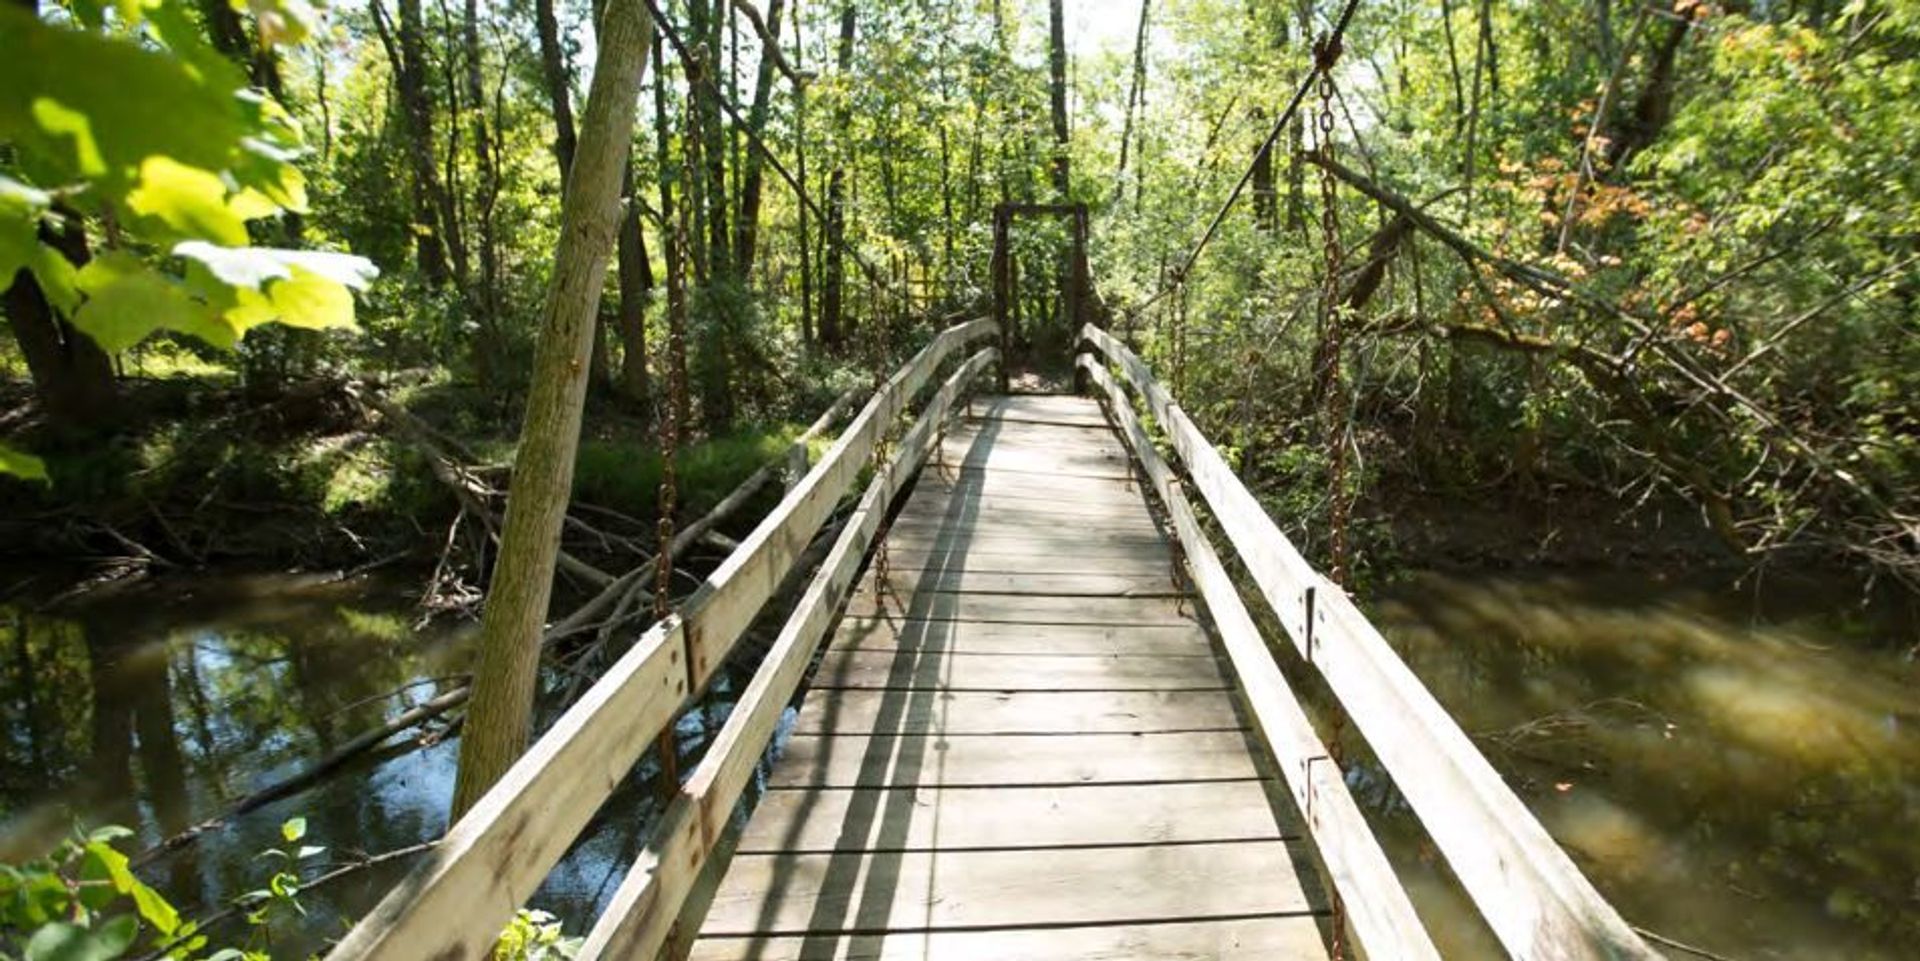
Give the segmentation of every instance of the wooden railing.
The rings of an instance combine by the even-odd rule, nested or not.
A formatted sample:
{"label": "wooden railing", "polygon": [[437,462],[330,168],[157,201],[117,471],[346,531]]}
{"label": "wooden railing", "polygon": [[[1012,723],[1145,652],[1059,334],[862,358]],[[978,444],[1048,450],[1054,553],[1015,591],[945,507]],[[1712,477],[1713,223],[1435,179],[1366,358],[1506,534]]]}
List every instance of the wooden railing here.
{"label": "wooden railing", "polygon": [[[672,616],[650,628],[448,832],[443,841],[338,944],[329,959],[482,959],[496,938],[649,745],[699,694],[870,460],[874,448],[947,359],[965,345],[995,334],[993,321],[981,319],[947,328],[884,383],[827,452]],[[892,469],[880,472],[718,738],[653,831],[653,838],[588,938],[585,958],[612,949],[621,957],[649,957],[662,944],[795,685],[886,508],[935,435],[956,395],[998,355],[991,347],[967,357],[932,398],[915,426],[899,443]]]}
{"label": "wooden railing", "polygon": [[1279,671],[1172,471],[1159,455],[1119,381],[1137,395],[1299,654],[1323,679],[1379,760],[1495,935],[1513,958],[1590,961],[1659,958],[1603,898],[1342,590],[1313,570],[1143,362],[1104,330],[1085,326],[1079,366],[1100,387],[1171,516],[1197,586],[1212,613],[1260,734],[1267,741],[1300,808],[1362,949],[1372,958],[1438,957],[1341,778]]}

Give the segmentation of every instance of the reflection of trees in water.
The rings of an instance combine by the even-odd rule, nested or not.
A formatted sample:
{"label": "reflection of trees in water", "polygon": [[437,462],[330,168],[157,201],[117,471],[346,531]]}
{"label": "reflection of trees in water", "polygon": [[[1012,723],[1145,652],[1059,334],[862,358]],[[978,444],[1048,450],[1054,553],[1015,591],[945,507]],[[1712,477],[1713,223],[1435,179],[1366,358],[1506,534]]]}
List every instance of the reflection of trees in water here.
{"label": "reflection of trees in water", "polygon": [[1424,576],[1380,606],[1379,625],[1439,698],[1560,838],[1574,847],[1607,894],[1657,928],[1659,916],[1687,918],[1762,942],[1848,945],[1870,958],[1887,943],[1920,944],[1920,915],[1911,910],[1913,877],[1920,872],[1920,812],[1909,800],[1920,787],[1920,742],[1911,712],[1910,673],[1885,651],[1861,650],[1858,626],[1815,594],[1807,607],[1759,616],[1739,598],[1641,579],[1608,586],[1602,578],[1485,578],[1468,581]]}

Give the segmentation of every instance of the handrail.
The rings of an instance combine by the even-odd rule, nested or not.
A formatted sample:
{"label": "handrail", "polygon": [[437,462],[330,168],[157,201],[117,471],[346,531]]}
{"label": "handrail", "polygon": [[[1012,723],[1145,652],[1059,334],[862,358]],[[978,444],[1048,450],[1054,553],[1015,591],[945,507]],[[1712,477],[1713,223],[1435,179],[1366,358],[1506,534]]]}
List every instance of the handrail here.
{"label": "handrail", "polygon": [[946,328],[897,371],[877,391],[821,459],[670,617],[654,625],[569,709],[447,833],[446,837],[329,954],[330,961],[480,958],[657,735],[692,702],[867,463],[873,447],[941,365],[960,346],[995,333],[995,324],[984,318]]}
{"label": "handrail", "polygon": [[868,546],[896,496],[925,457],[958,394],[999,354],[994,347],[980,350],[949,377],[900,444],[892,462],[870,482],[868,490],[699,765],[675,798],[576,956],[583,961],[606,957],[648,959],[656,957],[671,935],[686,900],[725,829],[732,812],[775,731],[784,707],[789,703],[854,578]]}
{"label": "handrail", "polygon": [[1257,730],[1266,743],[1306,823],[1365,957],[1398,961],[1437,961],[1441,958],[1326,748],[1273,658],[1212,545],[1205,536],[1173,470],[1159,454],[1120,387],[1104,367],[1082,353],[1078,365],[1105,393],[1110,411],[1168,512],[1190,573],[1212,617]]}
{"label": "handrail", "polygon": [[1376,755],[1509,955],[1517,958],[1610,961],[1659,958],[1604,899],[1343,591],[1313,570],[1143,362],[1132,351],[1104,331],[1087,324],[1081,337],[1112,365],[1145,402],[1231,544],[1302,657],[1319,672]]}

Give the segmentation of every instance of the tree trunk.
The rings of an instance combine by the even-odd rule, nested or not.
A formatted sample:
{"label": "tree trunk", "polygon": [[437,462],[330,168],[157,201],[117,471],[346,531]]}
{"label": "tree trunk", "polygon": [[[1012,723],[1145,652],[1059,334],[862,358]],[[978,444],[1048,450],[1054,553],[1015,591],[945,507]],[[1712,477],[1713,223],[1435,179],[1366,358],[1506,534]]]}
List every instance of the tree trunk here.
{"label": "tree trunk", "polygon": [[[61,318],[35,277],[23,268],[14,277],[1,299],[10,327],[26,361],[37,397],[51,418],[67,426],[93,426],[110,418],[117,389],[111,359],[98,345]],[[54,248],[77,269],[90,259],[86,239],[79,226],[70,219],[68,227],[58,235],[43,224],[38,232],[40,241]]]}
{"label": "tree trunk", "polygon": [[1650,145],[1656,140],[1671,118],[1674,89],[1674,70],[1679,52],[1690,30],[1692,20],[1682,19],[1673,23],[1652,57],[1646,80],[1627,119],[1613,126],[1619,132],[1609,145],[1607,157],[1608,167],[1616,171],[1636,153]]}
{"label": "tree trunk", "polygon": [[[813,259],[811,253],[811,228],[808,203],[798,202],[798,237],[801,297],[801,331],[803,344],[813,341]],[[805,84],[795,86],[795,118],[794,151],[799,195],[806,196],[808,191],[806,136],[807,99]],[[802,20],[797,1],[793,7],[794,35],[793,61],[797,70],[804,69],[803,53]]]}
{"label": "tree trunk", "polygon": [[553,0],[535,0],[535,13],[542,73],[556,130],[553,148],[564,188],[576,148],[577,140],[570,96],[570,77],[565,64],[558,34],[558,27]]}
{"label": "tree trunk", "polygon": [[[825,216],[822,285],[822,307],[819,322],[819,336],[822,343],[831,350],[838,349],[846,332],[843,314],[843,247],[845,232],[845,182],[851,139],[847,134],[850,118],[843,98],[835,113],[835,129],[841,140],[836,150],[835,165],[829,177]],[[842,8],[837,56],[838,70],[844,75],[850,72],[856,25],[856,5],[849,0]]]}
{"label": "tree trunk", "polygon": [[[748,151],[744,160],[741,181],[739,209],[736,219],[736,247],[735,258],[740,276],[744,279],[750,275],[755,262],[763,177],[763,158],[760,151]],[[751,135],[755,139],[763,137],[770,109],[771,91],[775,70],[772,56],[763,53],[760,60],[748,122]],[[766,13],[769,38],[778,40],[784,0],[770,0]]]}
{"label": "tree trunk", "polygon": [[375,27],[391,65],[394,84],[400,101],[409,171],[417,269],[432,288],[444,287],[450,278],[438,200],[440,192],[432,139],[432,108],[426,89],[419,0],[399,0],[398,45],[379,0],[370,4]]}
{"label": "tree trunk", "polygon": [[610,0],[600,23],[597,57],[574,165],[570,168],[552,278],[547,295],[496,566],[489,587],[453,802],[453,818],[468,810],[519,757],[528,741],[542,625],[549,603],[562,526],[569,499],[587,384],[586,372],[603,285],[618,226],[621,182],[628,165],[637,102],[654,28],[635,0]]}
{"label": "tree trunk", "polygon": [[472,146],[478,180],[476,187],[477,220],[481,274],[475,305],[480,336],[475,345],[475,369],[481,372],[482,383],[490,382],[504,359],[505,349],[500,330],[499,265],[495,211],[500,182],[492,140],[486,118],[486,98],[482,77],[482,52],[479,37],[477,0],[466,0],[463,27],[466,96],[471,114]]}
{"label": "tree trunk", "polygon": [[1054,155],[1052,159],[1052,179],[1054,190],[1060,202],[1069,202],[1071,198],[1069,170],[1069,132],[1067,110],[1066,59],[1063,0],[1050,0],[1050,35],[1049,56],[1051,121],[1054,144]]}
{"label": "tree trunk", "polygon": [[639,202],[631,163],[626,170],[623,191],[625,198],[618,242],[618,277],[619,291],[618,326],[624,350],[620,370],[620,391],[630,400],[643,407],[649,403],[650,395],[646,333],[646,305],[655,281],[641,223]]}

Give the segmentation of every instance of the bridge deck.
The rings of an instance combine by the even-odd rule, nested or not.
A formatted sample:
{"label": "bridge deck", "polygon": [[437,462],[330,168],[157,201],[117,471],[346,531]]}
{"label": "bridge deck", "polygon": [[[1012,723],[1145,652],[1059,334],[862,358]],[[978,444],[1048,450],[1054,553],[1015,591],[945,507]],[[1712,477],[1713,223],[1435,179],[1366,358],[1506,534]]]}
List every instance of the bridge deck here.
{"label": "bridge deck", "polygon": [[698,959],[901,959],[1326,958],[1322,927],[1327,912],[1295,814],[1250,738],[1213,640],[1171,578],[1173,549],[1129,472],[1129,458],[1095,402],[1068,396],[978,399],[923,473],[888,535],[891,591],[876,595],[870,569],[827,648],[790,741],[716,891],[692,956]]}

